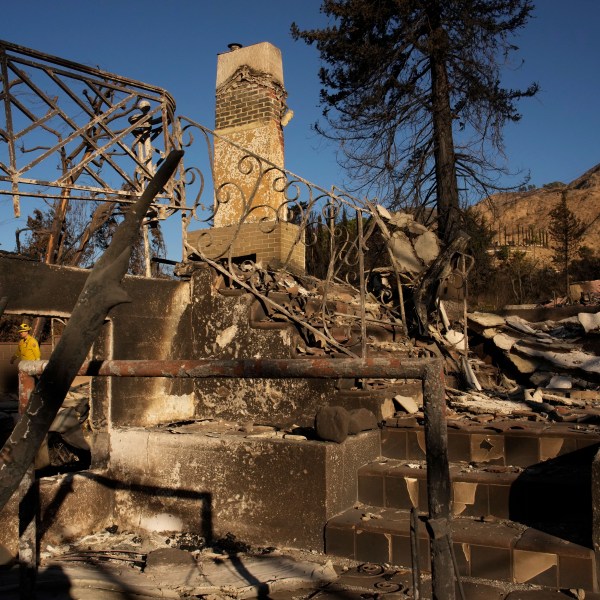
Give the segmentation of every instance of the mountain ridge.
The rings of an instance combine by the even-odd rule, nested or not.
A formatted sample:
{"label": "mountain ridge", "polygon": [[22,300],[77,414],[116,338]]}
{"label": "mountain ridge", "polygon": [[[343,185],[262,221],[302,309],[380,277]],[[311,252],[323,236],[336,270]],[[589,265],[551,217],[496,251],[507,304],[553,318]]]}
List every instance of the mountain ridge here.
{"label": "mountain ridge", "polygon": [[545,261],[552,256],[552,248],[533,244],[525,245],[524,238],[543,239],[544,232],[548,232],[551,220],[550,213],[560,201],[563,192],[567,193],[567,207],[588,227],[580,245],[591,247],[597,253],[600,249],[600,164],[597,164],[566,185],[559,182],[530,190],[495,194],[479,202],[474,209],[496,233],[494,241],[497,246],[511,245],[528,252],[533,251],[537,257]]}

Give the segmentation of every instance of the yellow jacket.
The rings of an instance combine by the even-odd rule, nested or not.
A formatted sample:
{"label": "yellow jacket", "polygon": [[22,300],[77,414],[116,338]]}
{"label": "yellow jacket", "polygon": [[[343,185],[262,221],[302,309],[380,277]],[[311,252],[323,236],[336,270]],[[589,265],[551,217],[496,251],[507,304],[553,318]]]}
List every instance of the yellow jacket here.
{"label": "yellow jacket", "polygon": [[37,340],[33,336],[29,335],[28,336],[20,340],[18,344],[18,348],[14,355],[14,358],[24,360],[39,360],[41,357],[39,346]]}

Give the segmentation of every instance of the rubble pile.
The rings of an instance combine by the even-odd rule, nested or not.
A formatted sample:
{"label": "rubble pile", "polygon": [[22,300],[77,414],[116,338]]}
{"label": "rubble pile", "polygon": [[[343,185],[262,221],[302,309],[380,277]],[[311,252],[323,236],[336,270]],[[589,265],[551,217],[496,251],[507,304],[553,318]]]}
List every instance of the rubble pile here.
{"label": "rubble pile", "polygon": [[[285,271],[271,271],[255,268],[249,277],[242,266],[238,267],[240,276],[245,278],[258,301],[254,308],[251,318],[254,323],[265,321],[295,323],[301,338],[296,350],[300,355],[321,356],[335,356],[341,354],[360,354],[361,342],[361,294],[353,285],[337,280],[324,281],[310,276],[302,276]],[[370,292],[365,299],[364,310],[370,356],[391,351],[410,355],[413,351],[412,345],[405,334],[402,320],[387,306],[380,301]]]}
{"label": "rubble pile", "polygon": [[[363,354],[363,341],[368,347],[368,357],[392,352],[410,356],[431,356],[425,345],[416,350],[410,336],[418,329],[418,336],[427,335],[430,313],[435,310],[435,301],[440,285],[448,287],[450,279],[453,287],[464,287],[467,271],[464,260],[461,268],[457,269],[457,258],[464,249],[466,238],[460,236],[456,242],[443,249],[435,233],[404,212],[391,213],[379,205],[372,205],[370,213],[370,223],[364,236],[363,245],[376,230],[384,239],[389,265],[366,270],[362,282],[359,273],[357,249],[352,245],[337,248],[329,265],[327,277],[323,280],[283,270],[270,270],[259,261],[246,260],[238,264],[233,262],[210,263],[220,273],[215,286],[225,293],[248,291],[260,302],[251,318],[255,321],[291,322],[297,325],[302,340],[297,349],[299,354],[334,357],[340,353],[358,357]],[[366,331],[361,330],[364,322]]]}
{"label": "rubble pile", "polygon": [[460,411],[468,411],[472,414],[498,414],[533,420],[545,419],[559,422],[598,423],[600,415],[600,359],[592,352],[600,336],[600,313],[583,313],[557,321],[547,321],[530,323],[521,317],[475,312],[468,314],[468,323],[470,347],[475,356],[469,360],[477,386],[471,385],[471,390],[464,392],[451,388],[447,390],[450,406]]}
{"label": "rubble pile", "polygon": [[561,390],[569,390],[574,387],[582,389],[594,389],[600,381],[600,358],[588,350],[594,346],[600,332],[600,312],[596,313],[583,313],[557,321],[546,321],[538,323],[530,323],[518,316],[509,316],[505,317],[483,313],[470,313],[468,317],[469,329],[491,343],[487,345],[503,355],[519,374],[528,377],[533,386]]}

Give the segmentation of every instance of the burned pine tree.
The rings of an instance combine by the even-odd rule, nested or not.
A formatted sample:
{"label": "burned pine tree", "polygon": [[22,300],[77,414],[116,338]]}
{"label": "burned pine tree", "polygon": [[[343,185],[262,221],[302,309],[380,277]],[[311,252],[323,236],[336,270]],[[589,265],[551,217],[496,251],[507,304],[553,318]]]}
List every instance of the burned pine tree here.
{"label": "burned pine tree", "polygon": [[496,162],[497,151],[502,148],[502,127],[506,122],[520,120],[515,102],[538,92],[535,83],[524,90],[504,89],[500,83],[501,62],[515,46],[508,39],[527,23],[533,9],[531,0],[476,1],[472,0],[412,0],[372,2],[368,0],[324,0],[321,11],[335,23],[323,29],[301,30],[295,22],[291,27],[294,38],[316,46],[325,65],[320,69],[321,95],[325,124],[316,127],[324,136],[342,142],[343,163],[360,187],[374,191],[392,208],[414,208],[423,222],[432,217],[431,206],[436,208],[440,237],[447,243],[453,238],[460,225],[458,177],[483,196],[493,187],[492,176],[503,169]]}

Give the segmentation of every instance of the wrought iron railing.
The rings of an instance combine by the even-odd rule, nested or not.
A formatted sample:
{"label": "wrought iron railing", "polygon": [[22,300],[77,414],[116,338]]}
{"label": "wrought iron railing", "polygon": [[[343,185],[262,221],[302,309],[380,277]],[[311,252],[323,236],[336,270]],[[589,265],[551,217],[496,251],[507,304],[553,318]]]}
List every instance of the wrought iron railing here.
{"label": "wrought iron railing", "polygon": [[[127,203],[135,201],[165,156],[173,149],[185,149],[185,164],[155,199],[152,218],[159,221],[175,214],[182,219],[183,264],[200,259],[218,270],[231,285],[251,291],[272,313],[296,323],[305,335],[308,351],[340,352],[352,356],[365,356],[369,327],[387,327],[392,334],[402,325],[400,276],[396,271],[391,285],[373,285],[373,267],[390,261],[374,259],[373,246],[382,247],[377,225],[382,223],[373,205],[335,188],[325,190],[185,117],[176,117],[174,101],[165,90],[5,42],[0,42],[0,70],[2,81],[0,100],[0,200],[12,198],[14,216],[20,215],[22,198],[68,203],[73,200]],[[248,252],[240,260],[238,240],[249,223],[265,239],[283,239],[274,277],[272,267]],[[215,175],[214,154],[217,143],[238,161],[232,173]],[[229,237],[216,241],[215,217],[222,211],[235,205],[234,218],[229,217]],[[301,288],[288,303],[275,293],[293,287]]]}
{"label": "wrought iron railing", "polygon": [[[174,101],[165,90],[0,40],[0,67],[2,82],[0,97],[0,196],[12,196],[14,216],[20,216],[22,198],[64,199],[66,190],[70,200],[112,199],[116,202],[132,202],[141,194],[147,181],[153,176],[156,165],[173,149],[179,147]],[[177,190],[177,181],[172,181],[157,199],[163,217],[181,207],[181,197]]]}
{"label": "wrought iron railing", "polygon": [[[186,153],[185,181],[188,209],[184,230],[184,253],[187,260],[200,260],[209,264],[223,275],[229,286],[242,288],[252,293],[278,315],[298,324],[312,344],[353,356],[366,356],[367,329],[375,323],[389,327],[391,333],[403,329],[396,283],[399,274],[395,273],[392,285],[371,287],[373,266],[390,263],[387,254],[377,262],[373,252],[368,252],[370,243],[386,249],[385,239],[375,241],[381,220],[373,203],[352,196],[337,188],[328,191],[217,134],[203,126],[186,118],[181,118],[182,145]],[[281,226],[288,226],[288,236],[283,238],[280,257],[276,261],[278,276],[250,249],[239,243],[248,225],[253,227],[254,243],[260,245],[259,237],[279,236]],[[216,143],[227,146],[225,154],[237,156],[236,167],[225,180],[219,181],[214,169],[213,151]],[[220,211],[234,203],[236,216],[226,228],[214,226]],[[282,301],[281,291],[290,291],[288,301]],[[206,149],[206,158],[198,154],[198,148]],[[273,207],[272,195],[279,195],[279,201]]]}

